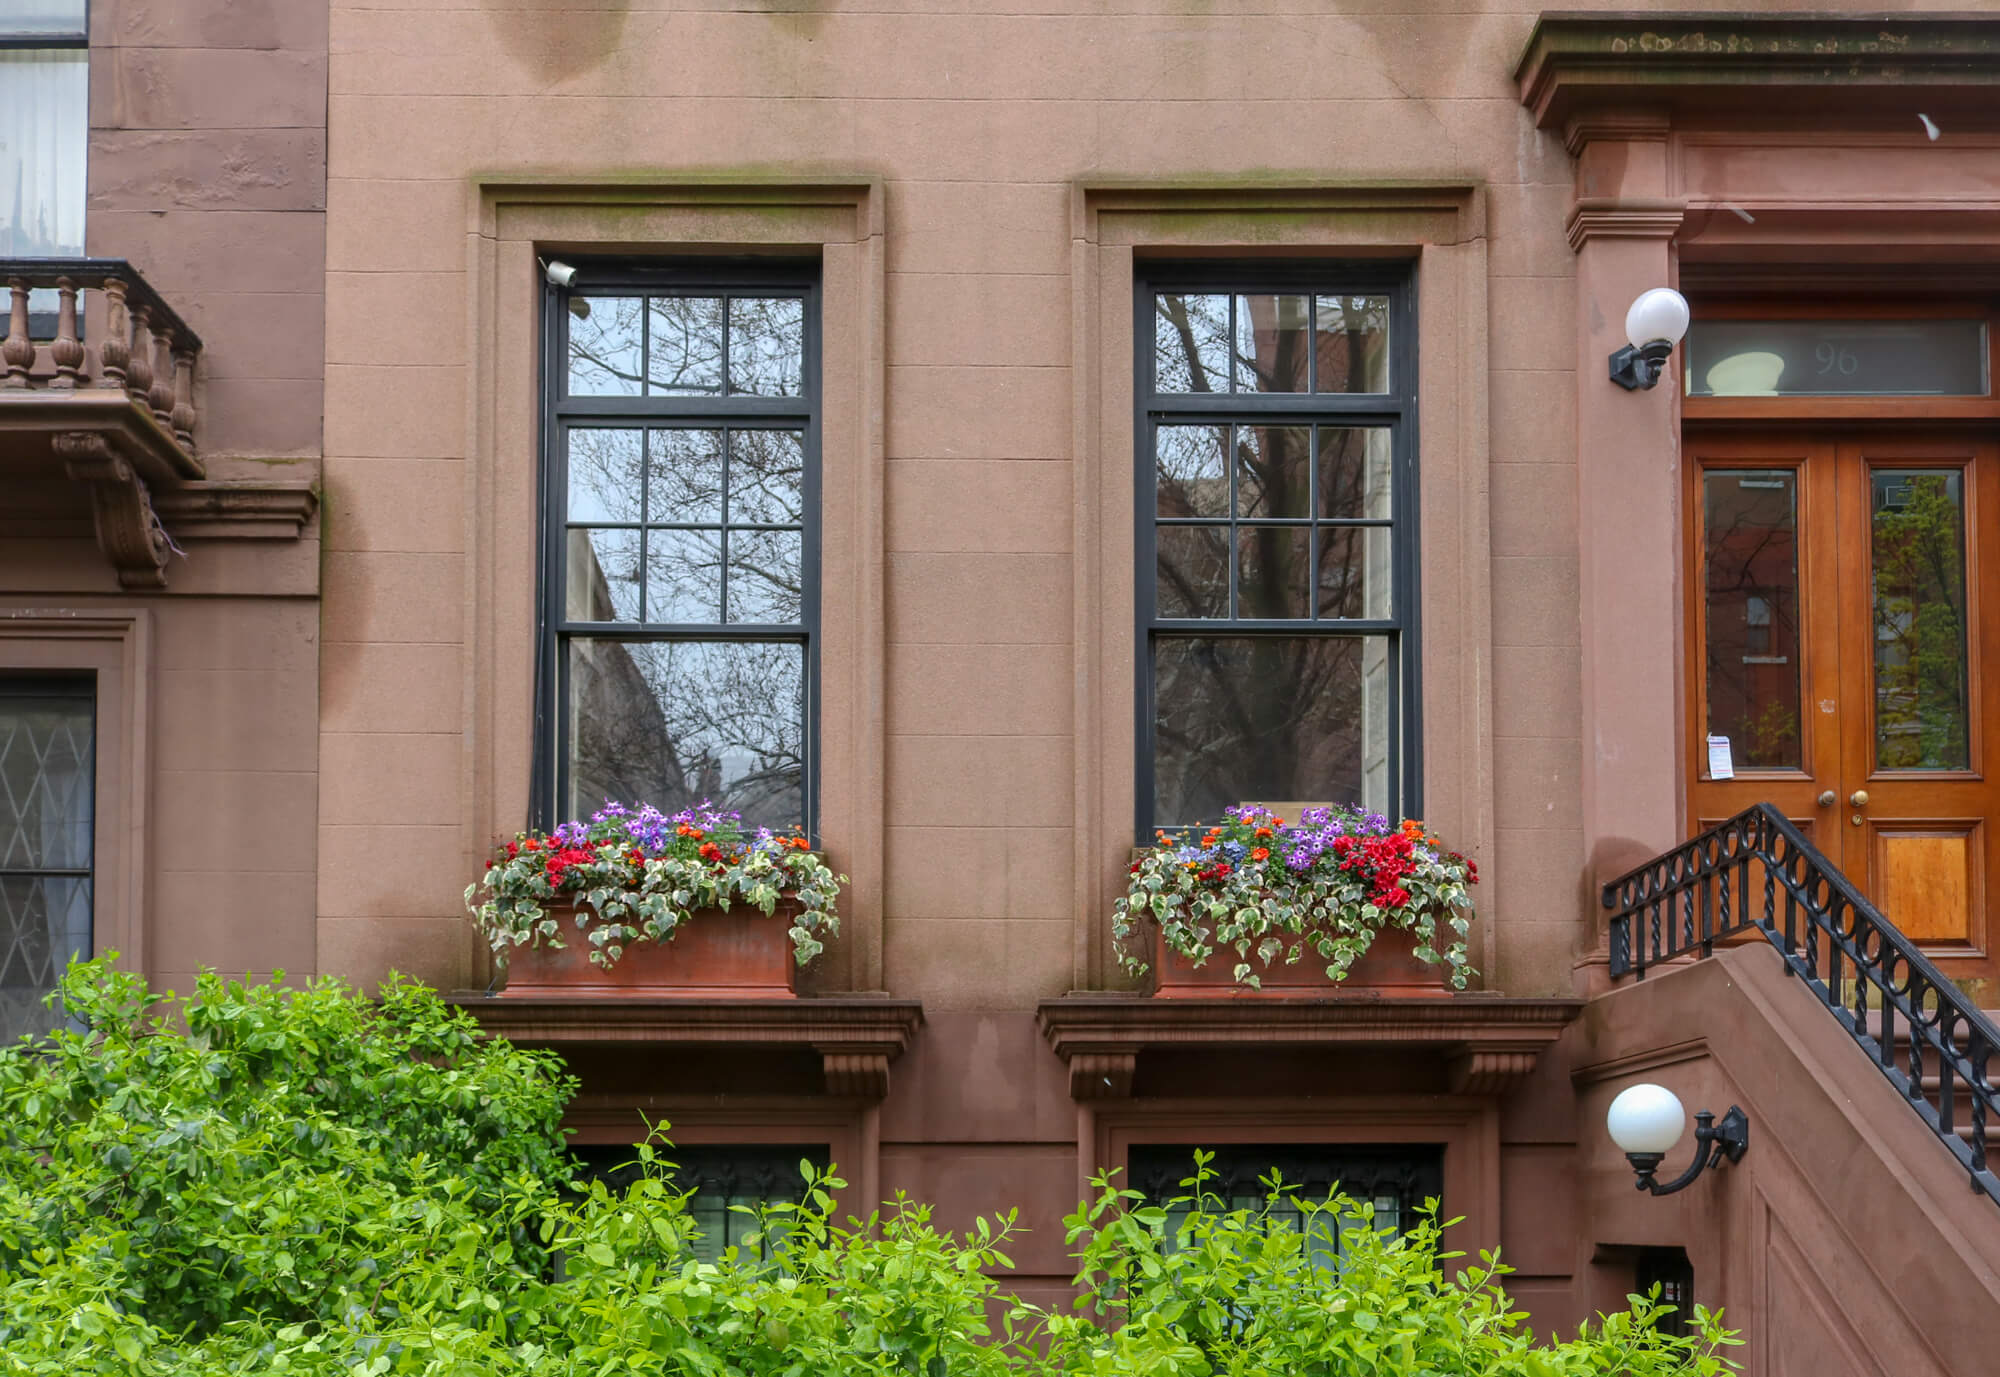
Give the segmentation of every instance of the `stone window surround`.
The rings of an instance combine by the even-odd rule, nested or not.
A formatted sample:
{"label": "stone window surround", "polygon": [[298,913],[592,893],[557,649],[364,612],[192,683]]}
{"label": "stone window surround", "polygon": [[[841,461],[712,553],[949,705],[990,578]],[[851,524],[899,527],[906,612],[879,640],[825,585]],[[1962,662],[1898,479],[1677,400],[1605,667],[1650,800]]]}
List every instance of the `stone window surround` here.
{"label": "stone window surround", "polygon": [[473,605],[467,654],[472,743],[464,844],[469,867],[496,836],[520,828],[529,816],[537,625],[535,541],[515,534],[537,529],[541,277],[537,255],[584,254],[688,258],[727,253],[819,258],[822,371],[818,816],[826,849],[849,879],[840,938],[808,979],[817,990],[874,990],[882,987],[884,681],[883,538],[884,257],[882,184],[866,177],[733,180],[713,177],[629,180],[475,178],[471,185],[467,267],[472,287],[470,445],[475,488],[468,525],[468,593]]}
{"label": "stone window surround", "polygon": [[92,954],[117,950],[122,968],[148,971],[146,866],[150,762],[150,696],[152,616],[145,608],[87,604],[51,608],[12,600],[0,605],[0,673],[47,671],[93,673],[96,697],[94,860]]}
{"label": "stone window surround", "polygon": [[[1075,711],[1073,989],[1102,989],[1114,982],[1108,916],[1126,877],[1135,803],[1136,718],[1134,312],[1135,261],[1145,258],[1380,258],[1413,264],[1419,355],[1416,418],[1420,438],[1421,569],[1423,794],[1428,819],[1475,857],[1490,857],[1494,830],[1488,481],[1488,347],[1485,195],[1472,181],[1168,183],[1083,180],[1071,188],[1072,303]],[[1474,923],[1475,964],[1493,969],[1492,925]]]}

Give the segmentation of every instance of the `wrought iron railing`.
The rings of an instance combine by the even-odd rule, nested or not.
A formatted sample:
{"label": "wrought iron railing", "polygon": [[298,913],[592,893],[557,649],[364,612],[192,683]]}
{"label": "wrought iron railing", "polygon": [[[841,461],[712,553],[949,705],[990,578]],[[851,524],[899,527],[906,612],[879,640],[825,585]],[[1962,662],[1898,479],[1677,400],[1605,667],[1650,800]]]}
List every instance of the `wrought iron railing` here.
{"label": "wrought iron railing", "polygon": [[1800,978],[1969,1173],[1972,1187],[2000,1203],[2000,1180],[1988,1165],[1989,1130],[2000,1115],[2000,1101],[1989,1079],[2000,1029],[1776,809],[1760,803],[1603,887],[1602,902],[1611,911],[1610,975],[1643,977],[1649,966],[1697,952],[1706,957],[1719,939],[1755,928],[1779,951],[1788,974]]}

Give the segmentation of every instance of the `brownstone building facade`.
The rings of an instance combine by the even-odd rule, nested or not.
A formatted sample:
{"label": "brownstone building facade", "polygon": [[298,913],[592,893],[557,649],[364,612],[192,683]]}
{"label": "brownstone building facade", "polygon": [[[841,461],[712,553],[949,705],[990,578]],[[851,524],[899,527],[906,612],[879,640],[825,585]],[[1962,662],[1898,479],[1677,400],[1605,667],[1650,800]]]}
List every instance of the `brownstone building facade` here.
{"label": "brownstone building facade", "polygon": [[[2000,290],[2000,18],[1918,13],[1541,13],[1510,4],[939,7],[530,0],[9,0],[0,7],[0,255],[15,290],[0,391],[0,776],[0,1018],[31,1026],[35,993],[69,952],[113,950],[166,986],[204,968],[375,981],[394,968],[454,991],[498,1032],[562,1048],[582,1077],[578,1141],[613,1148],[659,1117],[722,1176],[805,1150],[842,1164],[856,1205],[905,1189],[955,1222],[1017,1204],[1031,1227],[1012,1285],[1044,1298],[1068,1283],[1060,1219],[1100,1166],[1164,1181],[1192,1145],[1401,1208],[1440,1194],[1460,1248],[1500,1247],[1538,1324],[1564,1328],[1657,1276],[1748,1328],[1750,1372],[1979,1373],[2000,1365],[2000,1205],[1987,1195],[1981,1094],[1915,1064],[1850,968],[1789,979],[1778,931],[1693,960],[1756,887],[1680,889],[1612,941],[1600,887],[1754,803],[1769,802],[1947,978],[1955,1008],[1991,1004],[1999,618],[2000,420],[1989,333]],[[1481,863],[1473,992],[1448,999],[1151,999],[1115,962],[1109,920],[1137,840],[1249,798],[1343,801],[1425,819]],[[674,808],[707,796],[807,830],[849,882],[839,936],[789,1001],[507,1000],[461,897],[498,838],[594,808],[607,795]],[[1749,1151],[1668,1200],[1641,1194],[1603,1126],[1612,1095],[1644,1079],[1752,1121]],[[1692,301],[1694,326],[1650,390],[1606,378],[1634,298],[1665,285]],[[1918,978],[1829,889],[1816,909],[1925,1009]],[[1979,1029],[1932,1018],[1971,1057]]]}

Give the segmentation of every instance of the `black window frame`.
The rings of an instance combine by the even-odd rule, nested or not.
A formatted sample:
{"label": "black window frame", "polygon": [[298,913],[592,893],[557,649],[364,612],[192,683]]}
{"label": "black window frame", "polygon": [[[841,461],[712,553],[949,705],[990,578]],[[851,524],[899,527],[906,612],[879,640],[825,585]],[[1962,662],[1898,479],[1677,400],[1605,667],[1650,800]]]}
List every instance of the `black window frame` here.
{"label": "black window frame", "polygon": [[[796,642],[804,646],[802,824],[805,834],[818,845],[819,688],[821,524],[821,266],[818,259],[719,257],[638,260],[550,253],[542,262],[555,258],[577,269],[571,284],[559,287],[541,273],[542,293],[539,521],[537,548],[537,648],[531,824],[546,828],[558,822],[569,788],[568,640],[577,637],[633,641]],[[570,425],[670,427],[705,421],[724,428],[743,421],[751,428],[802,429],[805,437],[801,483],[801,624],[569,622],[565,586],[568,501],[566,432]],[[568,396],[567,386],[572,296],[653,294],[798,296],[802,301],[802,373],[799,396]],[[664,805],[665,800],[623,800]]]}
{"label": "black window frame", "polygon": [[[1393,817],[1422,815],[1418,353],[1415,267],[1403,261],[1326,259],[1141,261],[1134,272],[1135,605],[1136,635],[1134,662],[1136,688],[1135,837],[1144,844],[1159,830],[1190,830],[1199,820],[1162,824],[1156,820],[1154,644],[1165,635],[1219,638],[1386,635],[1391,638],[1389,722],[1390,796],[1383,811]],[[1390,619],[1249,619],[1229,618],[1161,618],[1157,611],[1157,427],[1163,423],[1238,423],[1384,427],[1391,435]],[[1388,391],[1378,393],[1161,393],[1158,389],[1155,331],[1158,295],[1163,294],[1303,294],[1317,296],[1386,295],[1389,299]],[[1372,523],[1323,519],[1313,512],[1314,527]]]}
{"label": "black window frame", "polygon": [[[808,1191],[799,1164],[809,1161],[817,1173],[827,1173],[832,1165],[830,1143],[808,1142],[783,1143],[701,1144],[655,1143],[656,1160],[674,1165],[670,1177],[676,1189],[687,1193],[690,1213],[720,1210],[722,1233],[704,1235],[704,1246],[694,1251],[713,1262],[725,1248],[738,1246],[757,1226],[748,1216],[735,1213],[732,1201],[761,1208],[780,1203],[804,1205]],[[644,1175],[636,1144],[572,1143],[567,1149],[582,1181],[602,1180],[610,1191],[624,1191]]]}
{"label": "black window frame", "polygon": [[[96,954],[98,917],[96,879],[99,834],[99,745],[101,701],[96,673],[88,671],[28,671],[0,673],[0,705],[17,698],[68,697],[87,705],[90,757],[85,783],[89,799],[89,865],[78,867],[0,865],[0,877],[21,877],[44,880],[57,879],[82,880],[87,886],[88,928],[80,955],[86,959]],[[67,955],[56,963],[56,980],[68,963]],[[0,1044],[7,1039],[0,1033]]]}

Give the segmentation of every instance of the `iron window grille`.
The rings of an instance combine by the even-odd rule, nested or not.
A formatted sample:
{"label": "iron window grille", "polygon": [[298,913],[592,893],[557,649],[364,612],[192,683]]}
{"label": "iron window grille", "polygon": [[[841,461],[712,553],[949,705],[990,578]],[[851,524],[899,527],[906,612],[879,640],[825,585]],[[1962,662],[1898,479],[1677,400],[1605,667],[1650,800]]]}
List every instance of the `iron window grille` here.
{"label": "iron window grille", "polygon": [[1418,555],[1414,289],[1406,270],[1375,265],[1201,264],[1150,265],[1137,280],[1136,353],[1137,830],[1140,837],[1213,819],[1227,805],[1250,800],[1360,803],[1393,816],[1420,810],[1417,637]]}
{"label": "iron window grille", "polygon": [[0,679],[0,1042],[52,1030],[62,1018],[43,1004],[72,956],[88,957],[93,947],[95,784],[95,692],[90,679],[21,676]]}
{"label": "iron window grille", "polygon": [[543,528],[539,559],[542,593],[537,698],[536,821],[587,815],[608,798],[672,810],[706,800],[741,811],[750,824],[800,827],[816,837],[820,387],[818,266],[720,259],[665,265],[604,264],[583,259],[570,287],[544,286]]}
{"label": "iron window grille", "polygon": [[[670,1176],[677,1190],[689,1192],[688,1211],[703,1235],[692,1247],[697,1259],[715,1263],[726,1248],[739,1247],[761,1228],[755,1211],[776,1203],[801,1204],[806,1197],[801,1163],[809,1163],[818,1175],[830,1167],[828,1144],[782,1145],[660,1145],[657,1155],[674,1166]],[[625,1189],[643,1174],[632,1145],[572,1145],[571,1154],[585,1178],[602,1180],[614,1192]]]}
{"label": "iron window grille", "polygon": [[1684,1249],[1676,1247],[1646,1247],[1639,1250],[1635,1265],[1635,1293],[1648,1296],[1656,1285],[1659,1289],[1659,1303],[1674,1307],[1673,1312],[1655,1317],[1654,1328],[1660,1333],[1676,1337],[1686,1337],[1693,1333],[1694,1277],[1692,1265]]}
{"label": "iron window grille", "polygon": [[[1357,1203],[1373,1206],[1372,1226],[1381,1231],[1408,1232],[1427,1202],[1442,1197],[1442,1148],[1436,1145],[1250,1145],[1216,1147],[1207,1168],[1213,1174],[1201,1189],[1219,1200],[1222,1210],[1262,1210],[1271,1195],[1270,1181],[1275,1175],[1290,1201],[1324,1202],[1336,1190]],[[1160,1204],[1193,1195],[1194,1145],[1134,1145],[1128,1152],[1128,1180],[1150,1203]],[[1363,1225],[1359,1214],[1344,1214],[1336,1218],[1319,1217],[1310,1241],[1314,1265],[1325,1272],[1338,1269],[1342,1232]],[[1269,1218],[1273,1224],[1298,1230],[1308,1227],[1303,1209],[1280,1200],[1271,1207]],[[1172,1242],[1190,1211],[1187,1205],[1169,1207],[1168,1238]]]}

